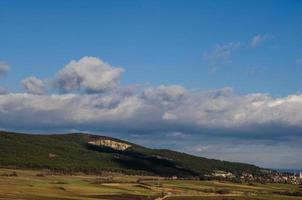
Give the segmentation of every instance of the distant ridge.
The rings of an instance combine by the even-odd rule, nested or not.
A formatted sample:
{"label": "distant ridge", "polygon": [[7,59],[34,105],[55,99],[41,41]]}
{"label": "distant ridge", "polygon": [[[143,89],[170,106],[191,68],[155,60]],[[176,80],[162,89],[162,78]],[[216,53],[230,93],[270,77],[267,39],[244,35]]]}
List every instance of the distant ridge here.
{"label": "distant ridge", "polygon": [[285,173],[298,173],[302,172],[302,170],[296,169],[273,169],[275,168],[271,169],[274,170],[278,172]]}
{"label": "distant ridge", "polygon": [[256,174],[261,173],[261,168],[248,164],[222,161],[200,157],[174,151],[162,149],[152,149],[117,139],[103,136],[80,133],[61,134],[51,135],[37,135],[16,133],[0,131],[0,166],[13,166],[23,168],[42,168],[66,172],[72,172],[79,171],[87,173],[99,173],[103,171],[114,171],[133,174],[146,174],[164,176],[193,177],[204,177],[205,175],[213,173],[214,170],[221,170],[233,173],[239,175],[245,172]]}

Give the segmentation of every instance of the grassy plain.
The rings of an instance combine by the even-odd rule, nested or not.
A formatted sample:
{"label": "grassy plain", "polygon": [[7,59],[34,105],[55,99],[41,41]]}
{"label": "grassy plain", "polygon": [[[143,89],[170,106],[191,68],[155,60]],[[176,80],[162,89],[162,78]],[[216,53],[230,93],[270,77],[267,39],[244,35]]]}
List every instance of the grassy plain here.
{"label": "grassy plain", "polygon": [[150,200],[154,199],[161,200],[163,199],[168,200],[287,200],[302,199],[302,197],[285,195],[280,195],[286,191],[293,192],[302,191],[301,187],[297,185],[281,184],[236,184],[228,182],[210,181],[178,180],[165,180],[159,177],[143,176],[132,176],[109,173],[105,173],[101,175],[87,175],[83,174],[67,175],[54,174],[41,170],[27,170],[3,169],[0,169],[0,200],[97,200]]}

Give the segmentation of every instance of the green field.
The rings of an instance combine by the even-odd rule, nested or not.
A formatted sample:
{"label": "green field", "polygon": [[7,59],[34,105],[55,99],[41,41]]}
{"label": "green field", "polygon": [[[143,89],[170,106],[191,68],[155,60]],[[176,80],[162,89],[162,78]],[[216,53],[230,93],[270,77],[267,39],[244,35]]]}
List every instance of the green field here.
{"label": "green field", "polygon": [[150,199],[183,200],[198,200],[202,199],[207,200],[285,200],[302,199],[302,197],[285,195],[281,195],[285,192],[293,193],[301,190],[301,186],[284,184],[236,184],[228,182],[208,181],[178,180],[164,180],[163,178],[150,176],[133,176],[107,172],[101,175],[87,175],[78,173],[73,175],[67,175],[53,174],[45,170],[24,170],[6,169],[2,168],[0,171],[0,200],[6,200],[10,199],[19,200],[94,200],[98,199],[103,200],[146,200]]}

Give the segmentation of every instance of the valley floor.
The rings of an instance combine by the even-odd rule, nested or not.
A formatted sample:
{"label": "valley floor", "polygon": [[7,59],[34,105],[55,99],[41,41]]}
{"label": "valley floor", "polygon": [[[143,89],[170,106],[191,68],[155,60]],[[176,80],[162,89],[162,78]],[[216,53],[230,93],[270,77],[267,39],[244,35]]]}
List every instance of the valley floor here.
{"label": "valley floor", "polygon": [[86,175],[82,174],[70,175],[65,175],[55,174],[42,170],[20,170],[0,168],[0,200],[156,200],[250,200],[287,200],[302,199],[302,197],[296,196],[292,196],[302,191],[301,186],[284,184],[236,184],[228,182],[210,181],[176,180],[165,180],[159,177],[143,176],[131,176],[109,173],[105,173],[101,175]]}

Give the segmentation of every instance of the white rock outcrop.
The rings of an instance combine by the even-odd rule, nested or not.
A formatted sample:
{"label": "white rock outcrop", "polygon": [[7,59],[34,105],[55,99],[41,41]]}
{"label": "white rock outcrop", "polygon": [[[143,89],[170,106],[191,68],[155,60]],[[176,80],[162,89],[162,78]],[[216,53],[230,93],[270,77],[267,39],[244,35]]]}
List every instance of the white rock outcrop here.
{"label": "white rock outcrop", "polygon": [[129,148],[130,146],[131,148],[131,145],[124,143],[118,142],[113,140],[107,139],[99,139],[101,140],[97,140],[88,142],[89,144],[97,146],[102,146],[109,147],[113,149],[123,151]]}

